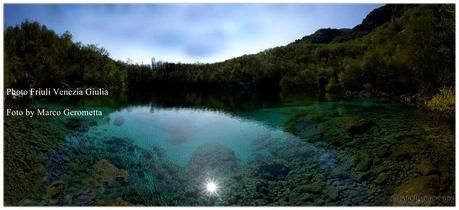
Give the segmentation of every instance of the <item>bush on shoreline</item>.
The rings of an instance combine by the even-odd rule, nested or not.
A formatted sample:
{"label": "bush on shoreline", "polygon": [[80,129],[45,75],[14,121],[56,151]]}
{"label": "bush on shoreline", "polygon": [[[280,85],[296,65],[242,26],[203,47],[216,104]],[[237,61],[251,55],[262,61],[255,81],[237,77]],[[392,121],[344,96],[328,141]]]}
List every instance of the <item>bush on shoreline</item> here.
{"label": "bush on shoreline", "polygon": [[451,87],[444,87],[440,89],[438,94],[434,95],[431,99],[426,102],[426,107],[431,110],[438,113],[444,117],[448,119],[454,119],[455,115],[455,92],[453,88]]}

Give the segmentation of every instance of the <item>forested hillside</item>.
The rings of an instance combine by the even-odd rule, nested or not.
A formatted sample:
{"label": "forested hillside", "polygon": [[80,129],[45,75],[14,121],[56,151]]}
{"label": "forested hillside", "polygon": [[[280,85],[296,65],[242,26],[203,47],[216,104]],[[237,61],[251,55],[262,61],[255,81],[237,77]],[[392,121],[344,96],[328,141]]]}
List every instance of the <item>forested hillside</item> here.
{"label": "forested hillside", "polygon": [[369,95],[395,95],[419,93],[428,96],[438,92],[439,88],[454,86],[455,63],[455,5],[387,5],[373,11],[358,25],[352,29],[321,29],[288,45],[266,50],[257,54],[242,56],[218,63],[206,64],[157,63],[150,65],[129,64],[111,59],[107,51],[92,45],[85,45],[73,42],[70,33],[59,35],[36,22],[27,21],[18,26],[7,28],[5,32],[5,87],[32,87],[57,86],[66,87],[99,86],[112,88],[173,89],[236,90],[242,91],[275,90],[310,92],[363,92]]}
{"label": "forested hillside", "polygon": [[[371,94],[397,94],[412,93],[431,94],[441,87],[454,85],[454,53],[455,37],[454,18],[455,10],[454,5],[422,5],[418,6],[396,5],[387,5],[370,13],[363,23],[350,30],[344,30],[322,29],[312,35],[299,40],[286,46],[270,49],[254,55],[246,55],[219,63],[203,65],[165,64],[148,72],[150,76],[143,71],[130,71],[129,80],[131,81],[137,78],[152,78],[147,83],[134,83],[148,87],[156,84],[160,86],[171,85],[175,87],[210,87],[222,89],[235,89],[250,90],[269,87],[278,87],[285,90],[306,91],[320,91],[343,92],[347,90],[354,91],[365,91]],[[394,15],[387,15],[391,10]],[[383,24],[380,20],[386,20]]]}
{"label": "forested hillside", "polygon": [[69,32],[59,35],[45,26],[35,22],[25,21],[21,25],[13,27],[8,27],[5,32],[5,59],[5,87],[25,88],[36,87],[83,87],[87,86],[92,87],[123,88],[127,83],[126,76],[126,72],[118,67],[106,50],[95,45],[84,45],[80,43],[73,43],[72,36]]}

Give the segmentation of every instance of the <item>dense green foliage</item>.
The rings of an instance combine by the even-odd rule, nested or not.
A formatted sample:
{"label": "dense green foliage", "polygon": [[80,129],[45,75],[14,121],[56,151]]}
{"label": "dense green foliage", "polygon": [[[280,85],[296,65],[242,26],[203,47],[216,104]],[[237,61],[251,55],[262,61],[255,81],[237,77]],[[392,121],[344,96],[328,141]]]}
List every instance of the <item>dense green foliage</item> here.
{"label": "dense green foliage", "polygon": [[[131,75],[130,78],[150,78],[148,86],[165,85],[185,87],[194,86],[208,87],[209,86],[227,89],[252,89],[270,87],[277,87],[288,90],[311,91],[364,91],[375,94],[384,93],[394,95],[406,93],[420,93],[428,95],[443,86],[454,86],[454,53],[455,37],[454,18],[455,10],[454,5],[421,5],[417,6],[409,5],[388,5],[369,14],[362,24],[349,31],[343,30],[322,29],[310,36],[304,38],[286,46],[270,49],[254,55],[246,55],[219,63],[188,65],[181,64],[169,65],[163,68],[151,68],[150,77],[145,77],[145,72],[139,75]],[[392,11],[393,15],[387,15]]]}
{"label": "dense green foliage", "polygon": [[110,58],[107,51],[94,45],[84,45],[73,42],[71,34],[67,32],[59,36],[54,31],[50,30],[36,22],[25,21],[20,26],[8,27],[5,32],[5,87],[25,88],[36,87],[79,87],[92,86],[112,88],[122,88],[126,81],[126,73],[117,67],[114,61]]}
{"label": "dense green foliage", "polygon": [[7,87],[54,86],[74,87],[89,86],[98,86],[119,88],[126,86],[130,88],[168,89],[233,90],[253,91],[258,90],[279,90],[307,92],[327,91],[332,92],[359,91],[374,95],[395,95],[420,93],[429,96],[435,93],[440,88],[446,86],[454,87],[455,5],[387,5],[373,11],[358,25],[352,29],[322,29],[311,35],[298,40],[288,45],[266,50],[257,54],[243,56],[217,63],[205,64],[155,63],[151,65],[128,64],[110,59],[106,50],[92,45],[87,46],[72,42],[71,34],[67,33],[60,36],[37,23],[25,22],[20,26],[10,27],[5,31],[5,78]]}

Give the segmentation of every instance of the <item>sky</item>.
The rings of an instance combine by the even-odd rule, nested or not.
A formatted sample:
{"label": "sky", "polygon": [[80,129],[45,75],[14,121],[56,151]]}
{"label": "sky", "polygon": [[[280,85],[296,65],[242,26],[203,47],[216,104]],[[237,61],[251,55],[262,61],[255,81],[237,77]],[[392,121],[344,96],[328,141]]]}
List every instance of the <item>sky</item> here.
{"label": "sky", "polygon": [[18,25],[26,19],[37,21],[60,34],[69,31],[73,36],[73,40],[86,44],[95,44],[108,50],[111,57],[117,60],[149,64],[153,56],[156,61],[191,63],[208,63],[221,61],[246,54],[256,53],[274,47],[285,45],[312,33],[321,28],[351,28],[360,23],[369,12],[383,5],[379,4],[5,4],[4,11],[5,27]]}

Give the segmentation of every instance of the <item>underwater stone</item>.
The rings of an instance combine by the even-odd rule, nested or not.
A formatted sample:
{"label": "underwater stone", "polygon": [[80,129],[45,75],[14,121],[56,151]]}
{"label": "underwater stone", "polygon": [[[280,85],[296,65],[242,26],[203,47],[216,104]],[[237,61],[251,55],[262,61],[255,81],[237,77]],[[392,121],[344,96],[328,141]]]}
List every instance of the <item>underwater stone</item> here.
{"label": "underwater stone", "polygon": [[93,191],[89,190],[82,190],[71,196],[66,196],[66,198],[63,205],[78,206],[87,206],[94,205],[95,195],[95,194]]}
{"label": "underwater stone", "polygon": [[134,152],[135,148],[132,144],[133,142],[132,140],[128,138],[112,137],[107,140],[104,141],[104,142],[107,146],[107,151],[111,153],[117,153],[121,151],[123,151]]}
{"label": "underwater stone", "polygon": [[117,137],[111,137],[111,138],[105,141],[104,142],[104,143],[116,146],[127,146],[131,144],[133,142],[130,139]]}
{"label": "underwater stone", "polygon": [[92,119],[74,118],[70,118],[66,120],[65,125],[68,128],[75,131],[84,133],[85,132],[89,131],[89,128],[97,125],[97,123],[96,121]]}
{"label": "underwater stone", "polygon": [[311,126],[312,128],[312,124],[308,121],[306,120],[302,120],[298,122],[295,125],[295,127],[296,131],[300,132],[310,128]]}
{"label": "underwater stone", "polygon": [[326,202],[322,199],[320,198],[316,200],[314,205],[319,206],[323,206],[325,203]]}
{"label": "underwater stone", "polygon": [[335,139],[331,141],[331,144],[334,146],[341,146],[343,144],[344,140],[342,137],[339,137],[335,138]]}
{"label": "underwater stone", "polygon": [[329,110],[328,116],[332,118],[337,117],[341,116],[340,115],[340,113],[338,111],[332,110],[330,112]]}
{"label": "underwater stone", "polygon": [[132,204],[131,203],[126,201],[119,197],[118,198],[110,200],[105,204],[108,206],[136,206]]}
{"label": "underwater stone", "polygon": [[18,202],[17,206],[45,206],[47,204],[46,200],[42,200],[28,199],[23,199]]}
{"label": "underwater stone", "polygon": [[390,156],[389,157],[390,160],[397,161],[402,161],[411,159],[411,155],[409,151],[408,151],[403,147],[401,147],[392,152]]}
{"label": "underwater stone", "polygon": [[290,168],[280,163],[268,163],[261,165],[258,169],[258,173],[260,174],[264,174],[265,176],[263,177],[269,180],[276,180],[284,177],[289,173],[290,169]]}
{"label": "underwater stone", "polygon": [[394,194],[392,198],[394,205],[404,205],[402,206],[411,205],[417,206],[422,205],[432,205],[433,200],[429,198],[438,194],[439,178],[436,174],[431,176],[424,176],[413,178],[407,181],[396,189]]}
{"label": "underwater stone", "polygon": [[334,168],[336,164],[336,160],[334,158],[332,154],[328,153],[324,153],[319,157],[319,161],[320,167],[324,169],[327,168]]}
{"label": "underwater stone", "polygon": [[65,193],[64,192],[64,182],[60,180],[59,181],[53,182],[47,189],[47,198],[52,198],[50,199],[57,198]]}
{"label": "underwater stone", "polygon": [[323,188],[315,183],[311,183],[313,184],[309,184],[301,187],[300,189],[304,192],[317,193],[321,192],[322,189]]}
{"label": "underwater stone", "polygon": [[128,176],[128,172],[125,170],[119,169],[110,163],[108,160],[102,159],[97,162],[93,167],[90,177],[86,180],[86,184],[90,187],[96,189],[103,189],[105,186],[110,185],[116,181],[121,183],[127,181]]}
{"label": "underwater stone", "polygon": [[367,158],[366,156],[365,158],[360,161],[356,167],[357,170],[360,171],[367,171],[370,167],[370,162]]}
{"label": "underwater stone", "polygon": [[356,176],[356,180],[361,181],[367,180],[370,176],[372,174],[368,171],[365,172],[361,173],[360,173]]}
{"label": "underwater stone", "polygon": [[389,168],[388,168],[383,165],[379,165],[374,167],[371,169],[371,171],[373,175],[377,175],[381,173],[389,170]]}
{"label": "underwater stone", "polygon": [[355,135],[367,132],[367,131],[375,125],[373,121],[367,119],[363,119],[353,123],[352,123],[348,126],[347,130],[350,135]]}
{"label": "underwater stone", "polygon": [[114,119],[113,123],[115,126],[119,126],[118,127],[123,125],[125,121],[124,118],[120,117],[116,117],[118,118]]}
{"label": "underwater stone", "polygon": [[153,155],[149,152],[144,152],[142,155],[143,158],[147,160],[149,160],[153,159]]}
{"label": "underwater stone", "polygon": [[[51,152],[47,155],[47,159],[45,163],[48,170],[47,176],[45,182],[45,184],[51,184],[56,181],[60,179],[61,175],[64,174],[65,169],[65,165],[69,162],[67,156],[63,153],[65,152],[61,151],[56,150],[56,151]],[[62,150],[68,150],[64,147],[58,148]]]}
{"label": "underwater stone", "polygon": [[342,168],[339,167],[335,168],[332,172],[332,174],[335,178],[344,179],[349,177],[348,173]]}
{"label": "underwater stone", "polygon": [[380,174],[379,174],[375,180],[374,181],[375,183],[381,185],[379,184],[384,184],[388,179],[389,178],[389,174],[384,172]]}
{"label": "underwater stone", "polygon": [[302,201],[307,202],[313,202],[314,200],[314,199],[313,195],[312,195],[308,193],[304,194],[300,197],[302,197]]}
{"label": "underwater stone", "polygon": [[336,189],[329,187],[328,187],[324,190],[325,194],[326,195],[333,201],[335,201],[338,197],[338,191]]}
{"label": "underwater stone", "polygon": [[199,179],[205,176],[215,177],[226,176],[231,173],[236,169],[237,165],[237,159],[234,152],[220,144],[214,143],[209,143],[199,146],[192,154],[192,156],[187,166],[187,171],[191,177],[194,177]]}
{"label": "underwater stone", "polygon": [[165,158],[167,156],[166,152],[163,148],[156,146],[152,146],[150,149],[150,151],[158,157],[161,158]]}
{"label": "underwater stone", "polygon": [[433,165],[430,161],[426,160],[423,160],[418,166],[418,168],[417,168],[420,173],[425,176],[433,174],[438,173],[438,169],[434,166]]}

